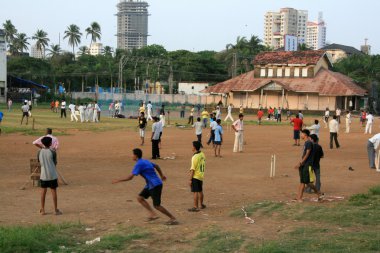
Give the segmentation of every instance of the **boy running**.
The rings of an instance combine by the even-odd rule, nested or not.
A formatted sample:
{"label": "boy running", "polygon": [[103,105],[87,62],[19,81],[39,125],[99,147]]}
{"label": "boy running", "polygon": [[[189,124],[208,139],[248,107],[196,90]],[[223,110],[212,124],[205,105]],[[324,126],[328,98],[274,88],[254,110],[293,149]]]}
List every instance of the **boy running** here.
{"label": "boy running", "polygon": [[[153,201],[154,208],[170,218],[170,220],[164,224],[169,225],[177,225],[178,222],[174,216],[167,210],[161,205],[161,197],[163,186],[162,181],[166,181],[166,176],[162,172],[160,168],[157,164],[154,164],[147,160],[142,159],[142,151],[139,149],[133,149],[133,159],[136,163],[132,172],[129,176],[118,180],[115,180],[111,183],[116,184],[121,182],[130,181],[136,176],[140,175],[146,180],[146,185],[137,198],[137,201],[150,213],[149,217],[146,221],[153,221],[159,218],[156,213],[149,204],[146,200],[151,197]],[[160,176],[158,178],[157,171]]]}
{"label": "boy running", "polygon": [[257,114],[258,119],[258,123],[260,126],[262,122],[262,118],[264,115],[264,113],[261,108],[260,108]]}
{"label": "boy running", "polygon": [[187,210],[190,212],[198,212],[199,210],[199,205],[201,209],[207,208],[206,207],[203,202],[204,198],[203,189],[203,183],[205,168],[205,163],[206,159],[204,154],[201,150],[200,152],[201,145],[198,141],[194,141],[193,144],[192,150],[194,154],[191,161],[190,176],[190,184],[191,190],[194,194],[194,207]]}
{"label": "boy running", "polygon": [[42,149],[38,152],[37,157],[41,165],[40,184],[42,189],[41,194],[41,205],[40,214],[45,216],[45,201],[47,190],[47,188],[50,188],[52,193],[55,213],[55,215],[61,215],[62,213],[57,207],[57,192],[56,188],[58,187],[58,175],[56,169],[57,159],[56,152],[50,149],[52,142],[52,138],[48,137],[44,137],[41,141],[43,145]]}

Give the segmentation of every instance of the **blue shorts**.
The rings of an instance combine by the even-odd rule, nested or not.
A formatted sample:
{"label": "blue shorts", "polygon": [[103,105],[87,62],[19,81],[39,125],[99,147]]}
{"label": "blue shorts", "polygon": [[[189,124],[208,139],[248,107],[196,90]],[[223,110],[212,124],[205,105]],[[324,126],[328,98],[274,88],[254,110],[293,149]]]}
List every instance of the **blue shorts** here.
{"label": "blue shorts", "polygon": [[300,138],[300,130],[294,130],[294,140],[299,140]]}

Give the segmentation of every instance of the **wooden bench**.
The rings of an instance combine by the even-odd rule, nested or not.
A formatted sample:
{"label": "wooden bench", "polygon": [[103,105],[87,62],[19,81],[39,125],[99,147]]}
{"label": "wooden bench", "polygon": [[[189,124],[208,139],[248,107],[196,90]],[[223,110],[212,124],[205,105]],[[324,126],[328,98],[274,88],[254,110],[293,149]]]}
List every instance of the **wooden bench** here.
{"label": "wooden bench", "polygon": [[36,159],[30,159],[30,177],[32,181],[33,179],[33,186],[39,186],[40,175],[41,171],[41,166],[38,160]]}

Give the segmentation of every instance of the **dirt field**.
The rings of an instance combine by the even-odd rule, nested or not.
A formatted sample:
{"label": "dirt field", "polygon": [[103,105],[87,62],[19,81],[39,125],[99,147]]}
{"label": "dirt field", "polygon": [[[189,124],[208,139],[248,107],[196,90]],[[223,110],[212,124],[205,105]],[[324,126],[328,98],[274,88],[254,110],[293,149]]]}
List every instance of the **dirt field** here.
{"label": "dirt field", "polygon": [[[215,225],[232,230],[246,232],[253,237],[264,238],[271,238],[282,232],[291,228],[293,224],[285,224],[269,219],[257,220],[255,225],[247,225],[244,219],[231,217],[230,212],[246,204],[264,200],[288,201],[294,198],[299,181],[297,171],[293,168],[300,159],[302,147],[292,147],[292,126],[259,126],[247,125],[245,129],[245,139],[246,143],[244,153],[232,154],[234,133],[227,131],[226,126],[222,151],[223,158],[214,158],[211,146],[204,149],[207,158],[207,163],[204,187],[206,209],[198,213],[189,213],[186,209],[192,206],[192,197],[188,184],[188,171],[192,154],[191,143],[195,138],[194,131],[169,127],[164,129],[161,157],[176,155],[176,160],[162,160],[158,161],[168,179],[164,186],[163,203],[178,219],[181,225],[173,227],[163,225],[166,218],[161,215],[161,219],[151,223],[144,223],[147,214],[136,200],[136,196],[144,186],[143,178],[136,178],[131,182],[112,185],[111,180],[130,174],[134,163],[131,157],[131,150],[139,145],[138,131],[82,132],[71,131],[70,135],[59,137],[58,168],[70,185],[59,187],[59,207],[65,215],[59,216],[52,215],[52,203],[50,194],[47,198],[46,216],[39,215],[39,189],[29,186],[23,191],[18,189],[28,180],[29,166],[29,159],[36,157],[37,149],[31,144],[35,137],[13,134],[0,136],[0,225],[22,224],[26,225],[43,223],[80,222],[96,229],[96,234],[112,230],[118,225],[142,227],[154,234],[157,249],[168,251],[187,249],[189,245],[181,241],[193,237],[202,229]],[[354,121],[351,134],[341,133],[339,137],[342,148],[329,150],[327,129],[322,128],[321,141],[326,157],[321,161],[322,191],[328,195],[345,196],[367,191],[368,187],[379,184],[380,173],[369,171],[366,150],[366,144],[369,137],[364,135],[358,121]],[[269,179],[270,155],[277,154],[277,171],[275,180]],[[145,158],[151,157],[151,146],[148,141],[143,148]],[[312,119],[308,118],[305,122],[310,123]],[[379,130],[375,123],[375,133]],[[347,170],[351,166],[355,171]]]}

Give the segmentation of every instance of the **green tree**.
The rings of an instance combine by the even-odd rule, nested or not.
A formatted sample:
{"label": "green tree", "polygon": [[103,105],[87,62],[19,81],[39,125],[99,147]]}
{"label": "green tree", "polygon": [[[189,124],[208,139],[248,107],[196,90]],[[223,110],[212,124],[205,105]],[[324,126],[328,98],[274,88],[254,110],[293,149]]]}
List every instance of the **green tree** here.
{"label": "green tree", "polygon": [[4,29],[6,42],[9,44],[12,44],[14,40],[17,33],[17,29],[15,27],[12,23],[11,20],[6,20],[3,26]]}
{"label": "green tree", "polygon": [[92,22],[90,26],[91,27],[86,28],[86,30],[85,30],[87,34],[86,35],[86,39],[89,35],[91,36],[91,40],[90,47],[94,41],[94,44],[96,41],[101,39],[101,29],[100,25],[96,22]]}
{"label": "green tree", "polygon": [[89,53],[89,48],[86,46],[81,46],[79,49],[79,55],[81,56],[85,55]]}
{"label": "green tree", "polygon": [[113,50],[110,46],[105,46],[104,49],[103,55],[107,56],[111,56],[112,58]]}
{"label": "green tree", "polygon": [[81,43],[81,39],[82,33],[81,34],[80,29],[77,25],[73,24],[69,26],[68,26],[65,32],[64,32],[65,34],[64,39],[68,38],[68,44],[72,46],[73,50],[74,60],[75,58],[75,46],[77,46]]}
{"label": "green tree", "polygon": [[50,40],[47,36],[49,35],[44,31],[40,29],[39,28],[33,37],[32,35],[32,39],[35,40],[36,40],[36,46],[38,51],[42,52],[43,49],[43,56],[45,59],[45,49],[47,45],[48,47],[48,43]]}
{"label": "green tree", "polygon": [[61,54],[62,51],[60,46],[56,44],[57,45],[52,44],[50,47],[50,49],[46,50],[49,52],[48,55],[49,56],[52,58],[53,58]]}
{"label": "green tree", "polygon": [[29,39],[25,33],[17,33],[13,42],[13,49],[17,54],[19,53],[23,54],[24,50],[28,50],[28,46],[29,44],[28,39]]}

